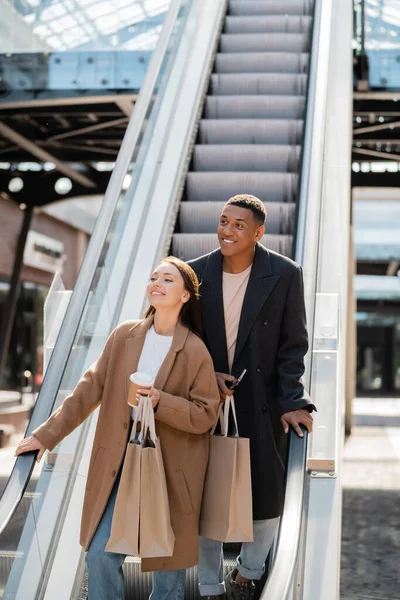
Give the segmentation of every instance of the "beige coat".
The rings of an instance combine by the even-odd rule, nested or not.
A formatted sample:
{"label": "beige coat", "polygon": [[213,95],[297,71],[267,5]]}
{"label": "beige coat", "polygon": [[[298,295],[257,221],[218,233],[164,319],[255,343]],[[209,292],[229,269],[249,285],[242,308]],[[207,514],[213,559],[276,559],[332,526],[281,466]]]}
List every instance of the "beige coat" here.
{"label": "beige coat", "polygon": [[[203,342],[185,327],[178,323],[171,347],[161,367],[154,386],[161,391],[161,397],[156,413],[156,428],[161,442],[170,504],[172,526],[176,537],[174,553],[170,558],[145,559],[142,563],[142,571],[189,568],[198,562],[198,522],[209,449],[209,430],[215,421],[219,395],[212,360]],[[117,474],[123,461],[129,432],[130,410],[127,401],[129,375],[136,371],[146,334],[153,321],[149,319],[122,323],[111,334],[100,357],[83,376],[72,393],[46,422],[32,433],[50,451],[79,425],[100,405],[100,412],[91,456],[82,516],[80,542],[84,549],[88,548],[104,511]]]}

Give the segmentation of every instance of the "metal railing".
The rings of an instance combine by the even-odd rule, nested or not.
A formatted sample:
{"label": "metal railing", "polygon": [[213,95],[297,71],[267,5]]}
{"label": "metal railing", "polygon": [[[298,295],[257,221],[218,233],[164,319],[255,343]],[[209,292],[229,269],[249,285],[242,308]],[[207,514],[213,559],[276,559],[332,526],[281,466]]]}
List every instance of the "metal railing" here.
{"label": "metal railing", "polygon": [[[298,263],[303,264],[305,256],[306,236],[318,241],[320,224],[320,203],[322,195],[323,179],[322,165],[323,161],[323,146],[325,130],[326,78],[323,74],[323,70],[328,71],[329,47],[329,21],[323,18],[323,0],[315,0],[305,125],[303,140],[301,175],[298,203],[294,258]],[[270,574],[261,594],[261,600],[289,600],[297,583],[297,568],[303,552],[302,543],[302,531],[307,479],[306,465],[308,437],[303,429],[305,437],[301,438],[291,429],[289,436],[285,499],[277,546]],[[313,341],[315,300],[317,290],[318,252],[317,243],[314,252],[308,261],[305,282],[306,302],[310,345]],[[311,363],[312,347],[306,357],[305,388],[311,389]],[[320,163],[314,160],[319,155]]]}

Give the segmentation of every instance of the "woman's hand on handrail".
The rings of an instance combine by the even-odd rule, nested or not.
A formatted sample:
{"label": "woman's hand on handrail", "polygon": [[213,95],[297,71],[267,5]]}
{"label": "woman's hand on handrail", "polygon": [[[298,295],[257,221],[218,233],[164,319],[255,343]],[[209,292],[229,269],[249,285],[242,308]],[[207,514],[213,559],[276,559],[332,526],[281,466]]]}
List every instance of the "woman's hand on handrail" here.
{"label": "woman's hand on handrail", "polygon": [[39,450],[37,457],[37,462],[41,462],[40,461],[46,449],[40,442],[38,439],[33,436],[28,436],[30,437],[25,438],[19,443],[15,452],[15,456],[19,456],[19,455],[27,452]]}

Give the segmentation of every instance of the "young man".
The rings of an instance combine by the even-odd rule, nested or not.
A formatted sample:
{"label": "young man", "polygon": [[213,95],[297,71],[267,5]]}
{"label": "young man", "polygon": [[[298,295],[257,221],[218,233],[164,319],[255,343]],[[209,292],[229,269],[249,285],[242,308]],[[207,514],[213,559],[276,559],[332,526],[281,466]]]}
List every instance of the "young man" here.
{"label": "young man", "polygon": [[286,436],[290,425],[302,437],[301,424],[311,433],[313,420],[310,413],[315,409],[303,387],[304,357],[308,348],[302,275],[301,267],[289,259],[267,249],[259,243],[265,231],[264,225],[266,213],[263,203],[256,197],[249,195],[239,195],[230,199],[223,209],[218,227],[220,249],[190,262],[201,282],[201,301],[205,340],[214,362],[221,398],[231,393],[226,384],[234,383],[241,372],[247,369],[245,376],[234,392],[240,436],[250,438],[254,528],[254,542],[243,544],[235,569],[223,581],[222,560],[222,543],[200,537],[199,583],[201,596],[214,600],[226,592],[232,600],[251,600],[255,592],[254,580],[262,579],[265,561],[271,547],[282,509],[284,494],[284,471]]}

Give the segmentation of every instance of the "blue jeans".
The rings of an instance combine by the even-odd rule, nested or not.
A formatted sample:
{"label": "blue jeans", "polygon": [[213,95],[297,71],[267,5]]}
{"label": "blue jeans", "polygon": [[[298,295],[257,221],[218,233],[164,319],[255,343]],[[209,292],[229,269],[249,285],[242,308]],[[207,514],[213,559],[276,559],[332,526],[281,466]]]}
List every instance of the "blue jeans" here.
{"label": "blue jeans", "polygon": [[[88,575],[88,600],[124,600],[124,579],[122,567],[126,556],[122,554],[111,553],[103,551],[110,537],[112,518],[118,489],[119,477],[115,483],[101,520],[86,555],[86,563]],[[170,571],[158,571],[153,573],[153,590],[150,596],[150,600],[184,600],[184,594],[186,570],[172,570]]]}
{"label": "blue jeans", "polygon": [[[237,561],[236,568],[243,577],[253,580],[258,580],[262,578],[265,570],[265,562],[273,543],[274,538],[279,522],[279,517],[274,519],[262,520],[253,522],[254,537],[254,541],[249,543],[243,543]],[[223,547],[221,542],[215,541],[204,537],[200,537],[199,550],[199,558],[198,571],[200,596],[217,596],[225,593],[225,589],[223,565]]]}

